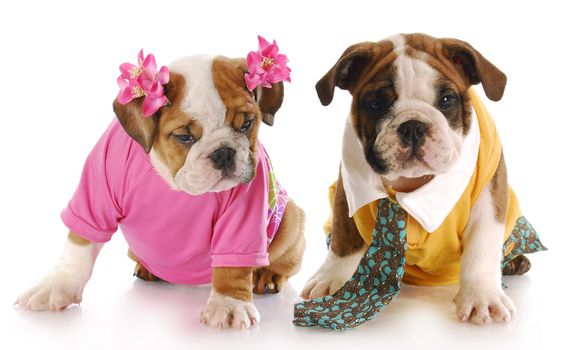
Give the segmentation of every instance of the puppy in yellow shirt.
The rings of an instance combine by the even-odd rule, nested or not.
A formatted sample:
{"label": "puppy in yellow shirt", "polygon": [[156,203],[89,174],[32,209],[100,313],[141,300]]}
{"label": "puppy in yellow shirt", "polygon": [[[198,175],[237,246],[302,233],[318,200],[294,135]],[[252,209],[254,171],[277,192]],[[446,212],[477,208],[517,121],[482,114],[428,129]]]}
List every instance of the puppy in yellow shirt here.
{"label": "puppy in yellow shirt", "polygon": [[396,35],[380,42],[365,42],[350,46],[316,86],[321,103],[327,106],[332,100],[335,87],[350,91],[353,98],[343,137],[342,160],[338,180],[330,189],[330,200],[334,212],[325,228],[331,235],[330,249],[326,260],[304,288],[302,298],[309,299],[336,293],[353,274],[371,242],[379,199],[389,198],[398,203],[407,213],[407,246],[404,282],[419,285],[441,285],[459,283],[460,287],[455,300],[458,318],[480,324],[509,321],[515,312],[513,303],[504,292],[501,285],[501,274],[521,274],[529,271],[530,263],[522,254],[544,249],[530,225],[521,215],[516,196],[507,183],[506,168],[500,142],[493,120],[471,86],[481,83],[487,97],[495,102],[502,98],[507,77],[468,43],[454,39],[438,39],[422,34]]}

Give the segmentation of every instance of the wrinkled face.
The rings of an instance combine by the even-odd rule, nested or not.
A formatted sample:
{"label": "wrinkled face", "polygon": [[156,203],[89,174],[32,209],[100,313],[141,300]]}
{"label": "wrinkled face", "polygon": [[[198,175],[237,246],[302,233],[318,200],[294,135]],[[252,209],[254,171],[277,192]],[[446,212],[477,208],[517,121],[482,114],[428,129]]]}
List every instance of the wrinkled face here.
{"label": "wrinkled face", "polygon": [[241,183],[247,183],[253,178],[255,171],[255,151],[260,111],[252,95],[244,85],[244,69],[233,62],[218,59],[214,60],[203,57],[192,57],[175,62],[170,67],[171,71],[184,77],[185,87],[175,106],[163,112],[161,117],[159,135],[151,153],[152,159],[159,168],[159,162],[163,162],[169,170],[171,184],[193,194],[223,191]]}
{"label": "wrinkled face", "polygon": [[327,80],[339,87],[347,89],[352,93],[351,122],[363,147],[365,158],[375,172],[392,181],[400,177],[416,178],[426,175],[437,175],[448,171],[457,161],[471,122],[471,108],[467,92],[468,88],[481,76],[477,71],[482,62],[473,62],[474,56],[482,58],[478,53],[465,51],[467,44],[453,39],[440,40],[420,34],[396,36],[378,43],[362,43],[349,48],[334,67],[317,85],[318,93],[323,104],[329,104],[330,99]]}
{"label": "wrinkled face", "polygon": [[364,79],[359,86],[353,111],[356,120],[354,124],[364,146],[366,158],[375,171],[380,173],[390,180],[400,177],[413,178],[431,174],[437,175],[445,172],[453,166],[460,153],[464,137],[470,126],[470,107],[465,91],[459,91],[456,84],[429,63],[428,55],[418,51],[405,52],[403,37],[396,37],[393,50],[390,54],[396,56],[391,62]]}
{"label": "wrinkled face", "polygon": [[[151,160],[158,172],[174,189],[183,190],[194,195],[210,192],[219,192],[250,181],[255,176],[257,136],[260,122],[264,117],[256,97],[264,93],[260,91],[251,92],[245,87],[244,76],[246,68],[243,60],[218,57],[213,58],[199,56],[184,58],[169,65],[171,80],[166,86],[166,94],[170,102],[170,107],[162,108],[153,118],[153,131],[149,132],[151,141],[140,140],[131,129],[132,118],[124,117],[120,110],[115,111],[127,132],[149,151]],[[280,98],[282,102],[282,87]]]}

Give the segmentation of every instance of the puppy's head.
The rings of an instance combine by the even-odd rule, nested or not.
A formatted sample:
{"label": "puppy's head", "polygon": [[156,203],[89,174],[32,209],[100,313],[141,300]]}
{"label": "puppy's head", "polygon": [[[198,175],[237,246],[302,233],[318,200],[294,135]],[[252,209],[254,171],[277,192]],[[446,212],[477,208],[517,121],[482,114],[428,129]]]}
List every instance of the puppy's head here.
{"label": "puppy's head", "polygon": [[244,59],[231,59],[223,57],[208,58],[200,56],[183,58],[169,65],[170,81],[165,86],[165,94],[169,101],[169,105],[162,108],[149,118],[143,116],[141,110],[142,99],[136,99],[125,105],[121,105],[115,100],[113,106],[116,114],[125,131],[149,153],[153,164],[159,173],[174,189],[183,190],[194,195],[210,192],[219,192],[249,181],[255,176],[257,139],[260,121],[272,126],[274,119],[274,115],[281,105],[283,98],[283,83],[275,84],[270,90],[259,87],[252,92],[246,88],[244,77],[247,67]]}
{"label": "puppy's head", "polygon": [[335,86],[348,90],[353,97],[351,109],[352,124],[363,147],[365,158],[375,172],[392,181],[400,177],[415,178],[427,175],[437,175],[448,171],[456,162],[471,124],[471,107],[467,91],[470,86],[480,83],[489,99],[496,101],[502,98],[507,77],[469,44],[455,39],[438,39],[422,34],[397,35],[397,36],[378,42],[359,43],[348,48],[337,62],[315,86],[322,104],[327,105],[332,101]]}

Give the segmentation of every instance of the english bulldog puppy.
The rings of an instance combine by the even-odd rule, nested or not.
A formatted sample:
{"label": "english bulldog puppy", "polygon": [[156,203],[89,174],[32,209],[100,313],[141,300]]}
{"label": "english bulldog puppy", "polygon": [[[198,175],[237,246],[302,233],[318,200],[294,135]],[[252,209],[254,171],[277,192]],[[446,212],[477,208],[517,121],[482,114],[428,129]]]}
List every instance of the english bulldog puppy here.
{"label": "english bulldog puppy", "polygon": [[247,90],[244,78],[247,69],[245,60],[222,57],[195,56],[183,58],[169,65],[170,79],[163,89],[169,104],[150,117],[142,115],[142,99],[135,99],[124,105],[115,100],[113,106],[117,119],[112,122],[87,159],[79,186],[61,217],[70,231],[63,254],[49,275],[17,299],[17,304],[28,310],[61,310],[72,304],[81,302],[83,290],[90,277],[99,251],[119,226],[129,246],[129,256],[136,262],[135,275],[144,280],[160,280],[181,284],[203,284],[211,282],[211,295],[201,315],[202,323],[218,327],[250,327],[259,321],[260,316],[253,303],[253,292],[260,294],[279,292],[288,278],[299,270],[305,245],[303,234],[304,213],[287,195],[275,178],[269,158],[258,138],[260,122],[273,125],[275,114],[283,102],[283,86],[281,81],[269,89],[258,87],[252,91]]}
{"label": "english bulldog puppy", "polygon": [[[354,273],[371,240],[375,217],[373,202],[391,196],[408,213],[406,265],[403,282],[420,285],[441,285],[459,283],[459,290],[454,300],[458,318],[480,324],[509,321],[515,313],[515,306],[501,287],[503,248],[519,216],[515,195],[508,186],[504,159],[494,124],[478,97],[470,87],[480,83],[489,100],[497,101],[502,98],[507,80],[504,74],[468,43],[454,39],[440,39],[422,34],[402,34],[377,42],[364,42],[350,46],[315,86],[322,105],[329,105],[333,99],[335,87],[349,91],[352,97],[351,109],[345,127],[340,175],[332,190],[333,216],[329,222],[332,241],[326,260],[307,283],[301,295],[305,300],[336,293]],[[520,254],[508,264],[504,274],[522,274],[530,268],[529,260]]]}

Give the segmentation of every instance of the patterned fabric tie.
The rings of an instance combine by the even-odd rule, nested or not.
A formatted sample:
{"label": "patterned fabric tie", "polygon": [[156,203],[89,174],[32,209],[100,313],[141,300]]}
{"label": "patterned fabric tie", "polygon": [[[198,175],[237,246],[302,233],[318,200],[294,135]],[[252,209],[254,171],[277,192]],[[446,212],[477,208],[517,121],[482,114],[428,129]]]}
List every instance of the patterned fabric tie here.
{"label": "patterned fabric tie", "polygon": [[[334,294],[297,303],[294,307],[294,317],[293,322],[296,326],[309,327],[317,326],[341,331],[358,326],[373,318],[396,297],[400,290],[400,285],[404,272],[407,230],[407,213],[396,203],[388,199],[383,199],[379,201],[376,221],[371,244],[361,261],[355,274]],[[523,216],[518,219],[510,236],[506,241],[503,248],[502,270],[504,275],[511,275],[517,273],[512,267],[512,261],[523,254],[547,250],[539,239],[537,233]]]}
{"label": "patterned fabric tie", "polygon": [[295,304],[293,323],[298,326],[315,326],[337,330],[343,330],[357,326],[373,318],[399,293],[401,280],[404,273],[407,229],[406,224],[407,214],[399,205],[387,199],[381,199],[378,205],[378,212],[372,242],[367,252],[362,259],[355,274],[335,294],[305,301]]}

